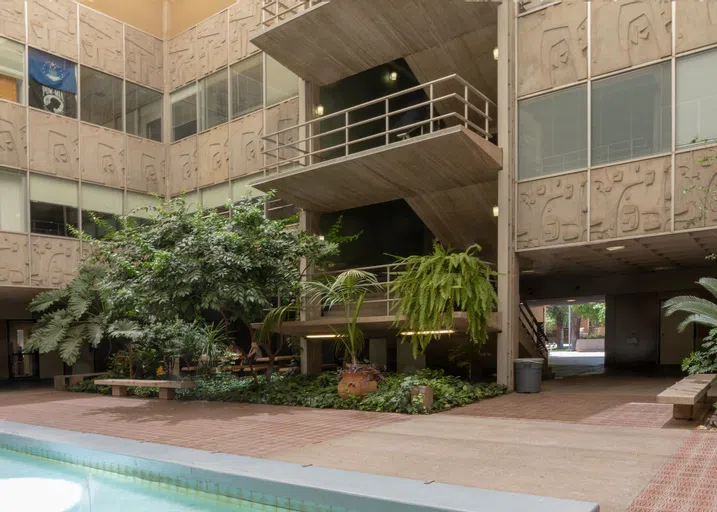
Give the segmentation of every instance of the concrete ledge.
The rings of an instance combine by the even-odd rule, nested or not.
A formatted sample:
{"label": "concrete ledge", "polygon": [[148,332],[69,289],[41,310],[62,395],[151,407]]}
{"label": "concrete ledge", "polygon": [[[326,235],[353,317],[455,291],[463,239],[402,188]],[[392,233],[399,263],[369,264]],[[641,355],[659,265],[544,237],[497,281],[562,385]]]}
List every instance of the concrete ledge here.
{"label": "concrete ledge", "polygon": [[590,339],[578,339],[576,342],[576,352],[604,352],[605,348],[605,342],[604,338],[592,338]]}
{"label": "concrete ledge", "polygon": [[88,434],[4,421],[0,421],[0,447],[93,467],[106,466],[111,470],[150,480],[168,481],[174,484],[238,498],[262,502],[262,497],[273,497],[274,504],[283,503],[292,508],[319,505],[359,511],[406,512],[571,512],[599,512],[599,506],[591,503],[433,483],[324,468],[210,452],[93,434]]}

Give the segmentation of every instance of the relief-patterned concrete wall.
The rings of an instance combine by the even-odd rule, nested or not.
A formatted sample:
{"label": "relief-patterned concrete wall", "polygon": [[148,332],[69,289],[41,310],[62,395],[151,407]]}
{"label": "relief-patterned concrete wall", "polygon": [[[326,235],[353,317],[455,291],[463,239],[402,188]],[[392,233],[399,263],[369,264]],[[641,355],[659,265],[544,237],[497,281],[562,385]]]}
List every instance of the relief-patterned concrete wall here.
{"label": "relief-patterned concrete wall", "polygon": [[198,173],[199,187],[221,183],[227,181],[229,176],[229,154],[228,125],[224,124],[202,133],[198,137]]}
{"label": "relief-patterned concrete wall", "polygon": [[124,76],[123,39],[123,26],[120,22],[89,9],[82,7],[80,11],[80,62],[87,65],[118,76]]}
{"label": "relief-patterned concrete wall", "polygon": [[79,159],[78,142],[79,122],[65,117],[30,109],[29,117],[30,169],[63,177],[79,179]]}
{"label": "relief-patterned concrete wall", "polygon": [[239,60],[259,50],[258,48],[250,42],[250,38],[261,30],[261,4],[262,0],[243,0],[230,7],[229,12],[229,35],[231,59],[235,61]]}
{"label": "relief-patterned concrete wall", "polygon": [[231,163],[231,178],[238,177],[258,172],[263,165],[263,161],[262,152],[263,146],[261,137],[263,132],[263,113],[258,111],[231,122],[230,126],[231,142],[230,140]]}
{"label": "relief-patterned concrete wall", "polygon": [[228,58],[227,45],[227,27],[228,11],[224,11],[209,18],[201,23],[197,26],[197,57],[198,75],[200,78],[212,73],[222,67],[227,65]]}
{"label": "relief-patterned concrete wall", "polygon": [[703,2],[698,1],[694,2],[689,2],[676,1],[676,22],[677,27],[676,38],[676,51],[680,52],[689,50],[712,44],[717,43],[717,2],[707,0]]}
{"label": "relief-patterned concrete wall", "polygon": [[23,0],[0,0],[0,34],[23,42],[25,38],[25,4]]}
{"label": "relief-patterned concrete wall", "polygon": [[163,90],[163,46],[162,41],[127,25],[125,29],[126,75],[127,79],[159,90]]}
{"label": "relief-patterned concrete wall", "polygon": [[28,14],[29,44],[57,55],[69,58],[76,61],[78,57],[77,36],[77,4],[70,0],[56,0],[52,2],[45,0],[28,0]]}
{"label": "relief-patterned concrete wall", "polygon": [[197,78],[196,39],[196,29],[193,28],[174,38],[168,42],[168,62],[170,79],[169,82],[170,90],[176,89],[196,79]]}
{"label": "relief-patterned concrete wall", "polygon": [[517,247],[522,249],[587,241],[587,171],[577,173],[551,177],[518,184]]}
{"label": "relief-patterned concrete wall", "polygon": [[196,189],[198,184],[197,171],[197,136],[192,136],[170,145],[169,151],[169,171],[168,175],[169,185],[169,193],[172,195],[177,195],[183,192],[189,192]]}
{"label": "relief-patterned concrete wall", "polygon": [[671,55],[671,33],[672,25],[670,0],[644,0],[630,1],[594,0],[590,3],[592,10],[592,74],[597,75],[651,61]]}
{"label": "relief-patterned concrete wall", "polygon": [[[271,134],[289,127],[295,126],[299,124],[299,102],[298,98],[294,98],[271,107],[266,110],[266,121],[265,134]],[[287,145],[299,139],[299,129],[285,131],[279,135],[278,141],[279,145]],[[283,159],[290,159],[299,156],[299,152],[289,148],[279,150],[279,156]],[[267,165],[275,164],[275,158],[267,156]],[[272,149],[272,143],[266,142],[268,149]]]}
{"label": "relief-patterned concrete wall", "polygon": [[588,44],[587,23],[587,2],[580,0],[563,0],[562,2],[518,19],[518,94],[522,95],[547,89],[579,80],[587,77],[587,48]]}
{"label": "relief-patterned concrete wall", "polygon": [[123,188],[125,184],[125,166],[124,135],[117,131],[83,123],[80,127],[81,143],[81,165],[82,179],[91,182],[119,188]]}
{"label": "relief-patterned concrete wall", "polygon": [[7,101],[0,101],[0,165],[4,165],[14,167],[26,167],[27,157],[27,144],[26,137],[27,133],[26,110],[24,107]]}
{"label": "relief-patterned concrete wall", "polygon": [[166,167],[166,156],[167,150],[165,145],[137,137],[127,136],[127,189],[147,193],[164,195],[166,191],[165,183]]}
{"label": "relief-patterned concrete wall", "polygon": [[591,170],[590,209],[590,238],[594,240],[665,232],[671,230],[671,198],[672,190],[671,157],[661,157],[654,159],[641,161]]}
{"label": "relief-patterned concrete wall", "polygon": [[29,265],[28,236],[20,234],[0,233],[0,286],[7,286],[11,285],[20,286],[29,284]]}
{"label": "relief-patterned concrete wall", "polygon": [[[675,193],[675,229],[678,230],[712,226],[717,226],[717,207],[713,195],[717,187],[717,148],[710,148],[681,153],[676,156]],[[714,192],[708,194],[708,189]]]}
{"label": "relief-patterned concrete wall", "polygon": [[31,240],[31,285],[45,288],[57,287],[67,284],[75,277],[77,266],[80,260],[80,242],[76,240],[71,240],[59,238],[38,236],[32,235]]}

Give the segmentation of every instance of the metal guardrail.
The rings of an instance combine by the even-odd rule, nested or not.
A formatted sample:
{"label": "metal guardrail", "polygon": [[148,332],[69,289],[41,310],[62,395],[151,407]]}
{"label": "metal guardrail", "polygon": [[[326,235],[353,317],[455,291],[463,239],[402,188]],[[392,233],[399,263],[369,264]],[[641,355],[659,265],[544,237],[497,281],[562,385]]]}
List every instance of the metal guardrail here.
{"label": "metal guardrail", "polygon": [[[410,138],[413,132],[430,133],[460,124],[489,140],[494,131],[496,122],[490,113],[498,111],[495,103],[457,74],[447,76],[330,114],[264,135],[263,170],[265,176],[272,170],[278,173],[285,167],[308,166],[321,160],[330,152],[345,156],[355,153],[357,145],[371,141],[380,145],[388,145]],[[380,124],[382,128],[366,136],[351,139],[351,131],[369,123]],[[343,137],[343,142],[319,148],[321,138],[335,134]],[[425,99],[400,108],[392,109],[390,104],[416,99],[423,91]],[[372,111],[368,111],[369,117],[351,122],[351,117],[358,117],[357,112],[366,115],[368,109],[376,110],[383,106],[383,114],[372,115]],[[340,127],[322,131],[322,124],[326,125],[327,121],[335,121]],[[403,114],[397,126],[391,128],[392,120]],[[437,96],[436,89],[452,91]],[[407,118],[412,116],[420,118],[416,121]]]}
{"label": "metal guardrail", "polygon": [[283,21],[288,18],[297,14],[301,11],[309,8],[315,5],[329,1],[330,0],[264,0],[261,7],[262,20],[261,21],[264,28],[267,28],[277,22]]}
{"label": "metal guardrail", "polygon": [[538,349],[543,359],[547,361],[549,356],[549,352],[547,348],[547,344],[549,340],[543,329],[543,324],[537,320],[529,306],[522,301],[520,304],[519,314],[523,327],[527,332]]}

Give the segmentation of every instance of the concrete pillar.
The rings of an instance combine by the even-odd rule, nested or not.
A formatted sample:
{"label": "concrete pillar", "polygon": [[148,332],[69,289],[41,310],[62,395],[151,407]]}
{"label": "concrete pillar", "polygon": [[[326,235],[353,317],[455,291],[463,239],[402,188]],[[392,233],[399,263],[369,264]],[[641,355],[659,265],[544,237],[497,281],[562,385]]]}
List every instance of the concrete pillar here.
{"label": "concrete pillar", "polygon": [[301,364],[300,366],[302,374],[316,374],[321,373],[321,366],[323,361],[322,344],[321,340],[310,340],[302,337],[300,342],[301,352]]}
{"label": "concrete pillar", "polygon": [[[305,338],[301,338],[300,344],[301,348],[301,372],[304,374],[315,374],[321,372],[321,365],[323,361],[322,346],[321,340],[309,340]],[[315,213],[302,210],[299,219],[301,231],[311,234],[318,234],[320,231],[320,215]],[[305,321],[319,318],[321,314],[320,306],[313,304],[309,304],[307,298],[302,299],[303,306],[300,316],[300,320]],[[308,267],[306,260],[302,259],[300,263],[300,269],[304,280],[312,278],[312,269]]]}
{"label": "concrete pillar", "polygon": [[402,343],[397,339],[397,371],[400,373],[405,373],[412,372],[426,368],[425,354],[419,354],[414,360],[411,344],[407,342]]}
{"label": "concrete pillar", "polygon": [[512,389],[514,384],[514,374],[513,361],[518,356],[519,344],[519,271],[515,248],[515,189],[516,185],[515,170],[515,109],[516,105],[515,90],[515,2],[511,0],[503,0],[498,9],[498,46],[499,50],[498,71],[498,143],[503,152],[503,167],[498,176],[498,255],[497,259],[498,283],[498,310],[500,314],[499,324],[501,331],[497,337],[497,382]]}
{"label": "concrete pillar", "polygon": [[388,343],[386,338],[371,338],[369,341],[369,362],[381,369],[386,368],[388,364]]}

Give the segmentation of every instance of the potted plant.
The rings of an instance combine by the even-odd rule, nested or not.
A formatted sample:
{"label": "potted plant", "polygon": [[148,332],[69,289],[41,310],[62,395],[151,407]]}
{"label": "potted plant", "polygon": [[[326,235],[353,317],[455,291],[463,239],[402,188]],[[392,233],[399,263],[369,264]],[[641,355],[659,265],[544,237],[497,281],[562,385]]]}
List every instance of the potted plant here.
{"label": "potted plant", "polygon": [[411,342],[414,355],[424,351],[432,340],[454,331],[454,313],[458,311],[466,312],[467,321],[466,333],[472,343],[480,346],[487,340],[487,327],[498,298],[491,281],[498,273],[476,255],[481,249],[479,245],[473,245],[462,252],[453,252],[434,241],[434,252],[428,255],[397,258],[397,263],[403,266],[390,286],[391,296],[397,298],[395,309],[396,316],[395,324],[408,334],[403,336],[401,342]]}
{"label": "potted plant", "polygon": [[360,363],[358,357],[364,346],[364,335],[358,324],[359,317],[361,308],[368,294],[378,291],[381,287],[375,274],[362,270],[352,269],[343,272],[336,276],[324,276],[324,278],[306,282],[304,286],[310,297],[310,301],[317,303],[323,308],[329,309],[339,304],[343,309],[345,324],[341,329],[334,329],[337,351],[343,351],[345,363],[341,371],[341,380],[338,386],[338,392],[340,396],[345,397],[352,394],[362,396],[376,389],[378,381],[381,377],[380,372],[373,366]]}

